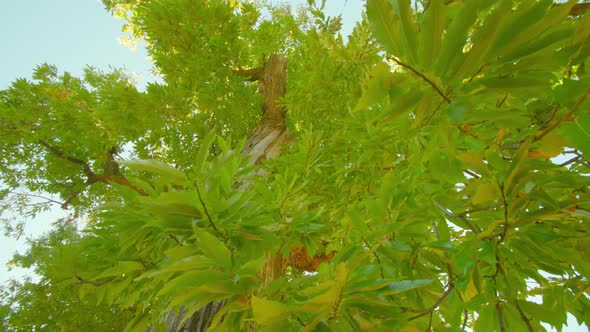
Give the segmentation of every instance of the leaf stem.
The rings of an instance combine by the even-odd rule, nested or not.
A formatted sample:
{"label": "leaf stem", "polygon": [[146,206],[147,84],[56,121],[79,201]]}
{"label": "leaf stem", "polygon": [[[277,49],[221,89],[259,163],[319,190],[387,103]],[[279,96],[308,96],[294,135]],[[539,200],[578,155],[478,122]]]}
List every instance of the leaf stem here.
{"label": "leaf stem", "polygon": [[470,230],[476,233],[480,233],[481,231],[477,226],[472,224],[464,215],[458,214],[451,211],[446,208],[433,199],[432,201],[436,207],[440,210],[447,216],[451,218],[455,218],[460,219],[467,225]]}
{"label": "leaf stem", "polygon": [[500,190],[502,198],[503,212],[503,217],[504,221],[502,231],[500,234],[500,239],[499,237],[498,244],[499,244],[503,241],[506,235],[508,227],[508,204],[506,198],[503,184],[502,184],[497,181],[497,184]]}
{"label": "leaf stem", "polygon": [[215,231],[219,232],[219,231],[212,219],[211,215],[210,215],[206,205],[203,199],[196,181],[197,180],[193,181],[193,184],[197,192],[198,199],[200,203],[203,208],[204,212],[207,217],[210,224]]}
{"label": "leaf stem", "polygon": [[431,80],[421,73],[409,65],[402,62],[396,58],[392,56],[390,56],[387,58],[393,61],[397,64],[409,70],[424,80],[449,104],[451,103],[451,101],[448,96],[444,94],[440,88]]}
{"label": "leaf stem", "polygon": [[419,314],[408,319],[408,321],[411,321],[432,313],[448,296],[454,288],[454,283],[452,279],[448,284],[446,289],[445,291],[437,300],[433,305]]}
{"label": "leaf stem", "polygon": [[525,323],[529,332],[534,332],[534,330],[530,322],[530,320],[525,314],[518,303],[517,300],[514,300],[514,304],[518,311],[521,318]]}
{"label": "leaf stem", "polygon": [[504,321],[502,311],[500,305],[500,301],[496,302],[496,308],[500,330],[501,332],[505,332]]}
{"label": "leaf stem", "polygon": [[[553,124],[549,125],[534,138],[535,141],[539,141],[548,134],[555,129],[562,123],[566,120],[570,118],[580,107],[587,98],[590,97],[590,91],[588,91],[578,99],[572,108],[563,116]],[[558,112],[554,109],[554,113]],[[557,108],[560,105],[556,105]],[[552,118],[554,115],[552,113]]]}

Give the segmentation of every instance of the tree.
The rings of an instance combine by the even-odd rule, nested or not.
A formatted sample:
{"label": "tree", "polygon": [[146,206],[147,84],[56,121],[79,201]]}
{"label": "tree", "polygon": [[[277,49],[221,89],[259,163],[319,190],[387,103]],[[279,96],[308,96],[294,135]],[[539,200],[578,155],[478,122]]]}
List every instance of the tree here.
{"label": "tree", "polygon": [[[163,83],[152,83],[140,92],[122,70],[105,73],[90,68],[78,79],[49,65],[39,65],[32,80],[20,79],[0,94],[1,168],[4,198],[13,209],[32,214],[44,207],[13,193],[24,190],[31,195],[46,195],[85,221],[81,232],[66,222],[13,262],[34,267],[42,281],[15,283],[1,307],[8,330],[42,330],[44,318],[30,311],[47,299],[66,304],[48,315],[62,329],[73,328],[72,313],[83,312],[108,330],[125,323],[128,330],[291,330],[421,330],[540,331],[544,322],[560,330],[570,312],[580,324],[589,322],[589,227],[590,79],[586,71],[590,52],[590,17],[583,4],[542,1],[367,1],[366,14],[345,43],[339,33],[340,18],[326,17],[312,0],[306,10],[293,14],[288,7],[241,1],[104,0],[107,9],[126,18],[128,31],[145,41]],[[530,297],[542,296],[541,305]]]}

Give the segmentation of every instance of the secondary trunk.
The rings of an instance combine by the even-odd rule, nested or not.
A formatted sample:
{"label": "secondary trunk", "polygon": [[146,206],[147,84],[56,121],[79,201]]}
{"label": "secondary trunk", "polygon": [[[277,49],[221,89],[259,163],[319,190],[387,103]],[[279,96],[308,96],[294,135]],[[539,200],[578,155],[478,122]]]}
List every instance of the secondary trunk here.
{"label": "secondary trunk", "polygon": [[[279,155],[285,146],[290,142],[291,138],[284,121],[286,109],[280,105],[279,99],[286,93],[286,74],[287,58],[277,55],[272,55],[263,67],[247,70],[234,71],[237,75],[245,77],[245,79],[259,82],[259,91],[264,97],[263,113],[261,121],[252,131],[242,152],[251,158],[250,163],[257,164],[265,160]],[[225,301],[210,303],[198,311],[182,324],[180,331],[187,332],[200,332],[208,329],[214,316],[224,305]],[[260,272],[264,285],[281,276],[283,259],[276,253],[265,253],[269,259]],[[167,332],[179,331],[180,322],[184,319],[186,310],[182,307],[178,314],[172,311],[166,315]]]}

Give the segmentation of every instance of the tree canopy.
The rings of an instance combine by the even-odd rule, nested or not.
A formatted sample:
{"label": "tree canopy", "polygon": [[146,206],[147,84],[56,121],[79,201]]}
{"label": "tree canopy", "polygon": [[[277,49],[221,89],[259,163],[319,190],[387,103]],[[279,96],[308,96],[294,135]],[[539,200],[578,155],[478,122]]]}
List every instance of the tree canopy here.
{"label": "tree canopy", "polygon": [[59,207],[71,212],[46,236],[32,241],[29,252],[13,257],[12,265],[32,268],[38,278],[15,280],[1,290],[0,320],[7,331],[149,330],[272,331],[543,331],[549,325],[560,331],[569,312],[581,324],[590,324],[590,191],[590,16],[585,3],[544,0],[453,1],[366,0],[366,12],[348,37],[340,35],[341,18],[324,15],[322,0],[294,10],[288,5],[269,5],[262,1],[220,0],[103,0],[107,10],[126,19],[126,30],[133,38],[144,41],[160,80],[140,90],[123,70],[104,72],[88,66],[79,78],[48,64],[39,65],[31,79],[19,79],[0,93],[0,191],[5,213],[31,218],[44,209]]}

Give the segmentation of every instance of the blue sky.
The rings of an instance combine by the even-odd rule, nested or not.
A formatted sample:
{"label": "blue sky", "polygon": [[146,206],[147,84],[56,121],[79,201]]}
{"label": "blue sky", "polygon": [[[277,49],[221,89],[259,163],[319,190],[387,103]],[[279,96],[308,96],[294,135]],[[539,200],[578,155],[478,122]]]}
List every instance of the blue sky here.
{"label": "blue sky", "polygon": [[[45,62],[56,65],[61,71],[66,71],[79,76],[86,65],[91,65],[99,69],[107,70],[111,67],[124,67],[130,72],[138,74],[140,86],[153,79],[150,70],[151,66],[146,51],[140,46],[134,52],[117,41],[121,34],[122,21],[113,18],[105,11],[101,2],[97,0],[3,0],[0,4],[0,40],[3,46],[0,52],[0,89],[4,89],[17,78],[30,78],[35,66]],[[327,0],[325,10],[330,16],[343,15],[343,34],[347,35],[360,17],[361,10],[364,5],[364,0]],[[6,238],[0,235],[0,284],[10,277],[17,277],[27,272],[15,270],[7,273],[5,265],[15,251],[22,251],[26,249],[25,238],[18,240]],[[27,225],[25,235],[36,236],[50,229],[50,224],[62,214],[58,211],[51,211],[42,215]],[[586,328],[578,327],[570,316],[569,325],[564,331],[586,331]],[[306,0],[291,0],[292,5],[305,4]],[[278,0],[269,0],[271,4]]]}
{"label": "blue sky", "polygon": [[[101,2],[96,0],[3,0],[0,6],[0,39],[3,44],[0,65],[0,89],[6,88],[14,79],[22,77],[29,78],[35,66],[45,62],[56,65],[61,69],[76,75],[81,73],[84,66],[89,65],[106,70],[110,67],[124,67],[131,72],[140,74],[140,84],[154,78],[149,73],[150,65],[145,50],[141,47],[133,51],[117,42],[121,34],[122,21],[115,19],[106,12]],[[364,0],[327,0],[326,11],[331,15],[343,14],[344,22],[343,32],[350,32],[355,21],[359,19]],[[294,5],[307,4],[306,0],[288,1]],[[277,0],[271,0],[270,3],[277,3]]]}
{"label": "blue sky", "polygon": [[148,74],[150,66],[145,50],[139,48],[134,52],[119,43],[117,39],[121,34],[122,21],[114,19],[104,9],[103,5],[97,0],[3,0],[0,6],[0,38],[3,44],[0,65],[0,88],[6,88],[10,82],[19,77],[30,78],[34,66],[45,62],[56,65],[61,69],[79,75],[86,64],[107,70],[109,66],[126,67],[129,71]]}

